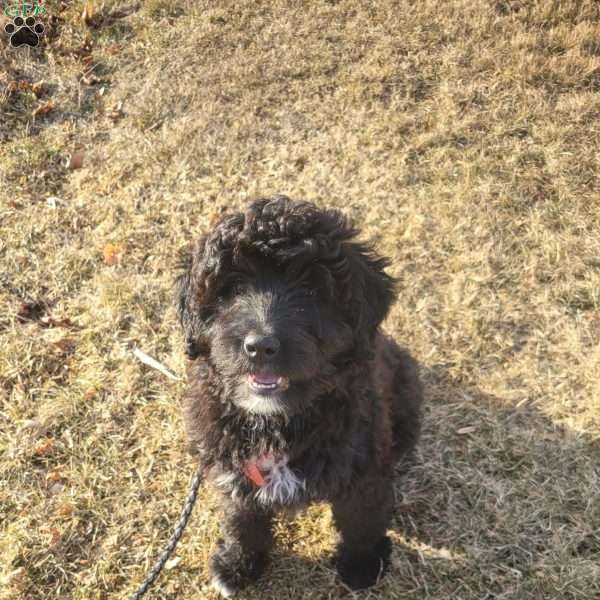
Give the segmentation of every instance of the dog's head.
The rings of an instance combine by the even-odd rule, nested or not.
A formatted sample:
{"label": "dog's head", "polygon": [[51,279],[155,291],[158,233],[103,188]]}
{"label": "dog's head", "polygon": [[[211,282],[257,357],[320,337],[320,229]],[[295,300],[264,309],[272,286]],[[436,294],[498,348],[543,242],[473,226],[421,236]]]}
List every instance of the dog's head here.
{"label": "dog's head", "polygon": [[321,209],[309,202],[294,202],[284,196],[254,201],[245,212],[223,217],[213,231],[199,241],[177,282],[177,304],[179,317],[185,332],[187,355],[193,359],[204,354],[218,371],[229,398],[238,406],[248,411],[264,414],[284,413],[289,415],[301,412],[331,386],[335,372],[352,361],[363,361],[370,357],[376,329],[387,313],[393,298],[394,280],[383,271],[388,261],[375,255],[368,245],[354,240],[358,232],[339,211]]}

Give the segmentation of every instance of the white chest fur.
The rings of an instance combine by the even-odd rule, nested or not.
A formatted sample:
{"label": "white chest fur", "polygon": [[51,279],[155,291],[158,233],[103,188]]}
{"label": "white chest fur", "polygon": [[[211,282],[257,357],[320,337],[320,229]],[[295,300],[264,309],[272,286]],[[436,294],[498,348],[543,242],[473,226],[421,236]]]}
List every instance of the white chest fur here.
{"label": "white chest fur", "polygon": [[[288,466],[288,457],[284,455],[267,455],[255,460],[254,465],[259,469],[262,480],[260,485],[256,482],[251,483],[255,488],[255,499],[262,504],[292,504],[298,500],[300,495],[305,489],[305,481]],[[241,479],[248,476],[244,474],[228,473],[216,477],[215,484],[222,489],[231,491],[233,498],[238,494],[237,485]]]}

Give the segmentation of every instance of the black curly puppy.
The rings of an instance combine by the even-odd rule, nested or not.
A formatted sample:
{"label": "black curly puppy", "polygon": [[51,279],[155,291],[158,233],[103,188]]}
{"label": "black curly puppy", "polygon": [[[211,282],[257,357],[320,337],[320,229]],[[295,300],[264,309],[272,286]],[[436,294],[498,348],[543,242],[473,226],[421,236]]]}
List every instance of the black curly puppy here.
{"label": "black curly puppy", "polygon": [[188,435],[210,479],[222,491],[224,511],[223,535],[211,560],[212,585],[225,597],[230,597],[264,572],[271,543],[271,519],[275,510],[300,508],[315,500],[329,500],[340,536],[336,561],[339,576],[351,589],[372,586],[387,566],[391,543],[385,532],[392,515],[394,463],[413,448],[420,429],[421,388],[414,359],[377,330],[394,298],[394,280],[383,271],[388,261],[375,255],[369,246],[354,239],[358,232],[338,211],[321,209],[309,202],[294,202],[282,195],[253,202],[245,212],[223,217],[213,231],[200,240],[177,283],[178,313],[185,332],[190,365],[190,387],[184,408]]}

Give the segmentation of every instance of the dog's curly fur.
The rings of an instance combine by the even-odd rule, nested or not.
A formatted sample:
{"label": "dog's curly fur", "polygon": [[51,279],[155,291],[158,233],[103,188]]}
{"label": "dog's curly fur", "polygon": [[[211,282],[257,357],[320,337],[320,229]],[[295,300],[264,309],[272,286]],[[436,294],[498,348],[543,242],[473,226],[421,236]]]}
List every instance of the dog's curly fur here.
{"label": "dog's curly fur", "polygon": [[383,271],[388,264],[366,244],[355,240],[358,232],[338,210],[323,210],[308,202],[294,202],[282,195],[254,201],[245,212],[223,217],[209,234],[200,239],[177,282],[177,309],[185,334],[190,384],[184,410],[188,436],[209,477],[222,492],[224,509],[223,535],[211,560],[213,584],[224,596],[232,595],[263,573],[271,543],[271,518],[275,510],[299,508],[314,500],[328,500],[332,505],[335,524],[340,534],[336,563],[340,578],[354,590],[372,585],[387,566],[391,543],[385,534],[392,514],[394,463],[409,454],[418,439],[422,393],[414,360],[378,329],[394,298],[394,280]]}

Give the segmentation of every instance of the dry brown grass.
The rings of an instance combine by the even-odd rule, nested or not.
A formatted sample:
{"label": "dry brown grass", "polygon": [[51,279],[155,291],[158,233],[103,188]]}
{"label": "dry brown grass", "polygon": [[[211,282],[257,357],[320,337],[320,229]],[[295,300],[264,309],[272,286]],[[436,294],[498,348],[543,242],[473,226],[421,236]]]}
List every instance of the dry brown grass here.
{"label": "dry brown grass", "polygon": [[[402,290],[385,328],[419,356],[427,389],[426,423],[417,466],[399,489],[392,573],[377,588],[356,598],[589,600],[600,595],[600,43],[600,7],[595,1],[507,1],[268,3],[151,0],[127,17],[90,29],[80,23],[81,3],[46,3],[54,19],[44,46],[36,51],[0,50],[0,533],[0,598],[128,598],[167,538],[182,504],[194,463],[185,452],[179,406],[184,387],[135,361],[128,349],[135,343],[182,375],[185,360],[170,298],[177,252],[219,213],[256,195],[281,192],[345,209],[393,260]],[[333,542],[328,508],[316,506],[292,524],[280,524],[276,556],[267,577],[246,598],[339,598],[343,593],[328,562]],[[181,561],[162,576],[152,598],[211,598],[204,565],[217,535],[217,505],[210,491],[204,491],[177,554]],[[45,302],[42,320],[21,324],[16,315],[23,301]],[[84,168],[69,171],[65,161],[76,144],[85,145]],[[51,100],[55,109],[33,119],[33,110]],[[40,97],[25,84],[44,80]],[[103,14],[122,7],[119,2],[107,2]]]}

